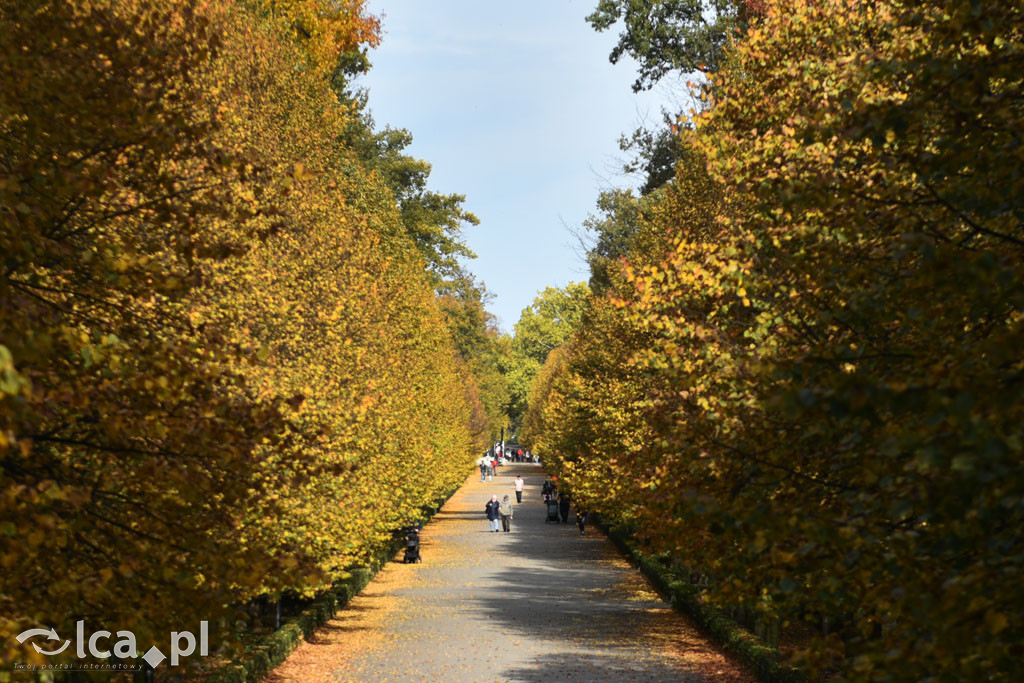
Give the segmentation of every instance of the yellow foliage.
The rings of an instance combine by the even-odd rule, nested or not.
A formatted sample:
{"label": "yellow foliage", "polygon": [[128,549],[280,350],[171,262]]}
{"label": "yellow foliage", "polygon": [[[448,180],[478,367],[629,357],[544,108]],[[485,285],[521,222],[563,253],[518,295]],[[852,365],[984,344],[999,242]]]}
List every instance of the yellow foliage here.
{"label": "yellow foliage", "polygon": [[1022,363],[1024,304],[1024,177],[1019,172],[1024,134],[1024,18],[1018,5],[950,0],[927,4],[783,1],[766,3],[764,15],[729,51],[709,90],[711,106],[692,130],[683,130],[676,178],[652,219],[665,241],[630,254],[607,300],[600,299],[530,407],[538,448],[570,484],[694,574],[708,577],[708,597],[773,618],[829,619],[835,632],[808,643],[800,659],[812,672],[839,671],[845,680],[899,679],[1016,680],[1022,671],[1016,652],[1024,606],[1020,581],[1024,516]]}
{"label": "yellow foliage", "polygon": [[366,13],[364,0],[260,0],[272,17],[276,18],[302,47],[310,63],[319,74],[328,73],[336,67],[342,55],[359,49],[363,46],[374,47],[380,43],[380,19]]}
{"label": "yellow foliage", "polygon": [[[400,228],[393,195],[340,142],[347,114],[318,69],[307,69],[311,48],[295,43],[280,23],[229,2],[134,1],[57,3],[34,9],[21,2],[0,2],[0,293],[0,628],[5,660],[39,661],[33,650],[19,648],[12,635],[39,625],[72,634],[74,620],[86,618],[89,628],[131,629],[143,648],[203,619],[231,625],[231,607],[265,591],[312,592],[367,556],[464,478],[477,447],[470,426],[475,382],[457,356],[417,250]],[[356,3],[280,3],[317,37],[316,60],[376,39],[375,26]]]}

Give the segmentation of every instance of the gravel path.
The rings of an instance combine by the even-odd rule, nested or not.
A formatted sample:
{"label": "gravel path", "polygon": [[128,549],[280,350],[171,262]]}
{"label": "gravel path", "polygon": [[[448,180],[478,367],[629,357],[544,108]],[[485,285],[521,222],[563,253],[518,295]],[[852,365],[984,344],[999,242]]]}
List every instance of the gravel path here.
{"label": "gravel path", "polygon": [[[539,491],[545,475],[538,465],[503,466],[493,482],[481,482],[475,473],[422,531],[422,564],[390,563],[361,594],[275,671],[270,681],[378,681],[401,680],[458,681],[755,681],[748,672],[707,641],[686,618],[672,611],[638,572],[630,567],[603,534],[590,527],[581,537],[570,513],[569,524],[548,524]],[[513,479],[521,472],[527,484],[522,505],[517,506],[511,532],[490,533],[483,509],[491,494],[514,496]]]}

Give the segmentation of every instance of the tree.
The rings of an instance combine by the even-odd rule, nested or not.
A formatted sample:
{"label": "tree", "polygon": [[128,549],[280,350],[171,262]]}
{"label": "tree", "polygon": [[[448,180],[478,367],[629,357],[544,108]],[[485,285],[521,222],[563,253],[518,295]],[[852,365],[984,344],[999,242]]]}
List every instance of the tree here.
{"label": "tree", "polygon": [[658,244],[664,241],[658,223],[653,219],[663,201],[664,192],[660,191],[646,196],[634,197],[632,190],[615,190],[600,193],[596,205],[602,215],[592,215],[583,223],[586,230],[596,236],[596,241],[588,251],[586,257],[591,273],[589,284],[592,293],[596,296],[601,296],[613,289],[614,272],[619,269],[621,260],[654,255],[658,251],[667,248]]}
{"label": "tree", "polygon": [[649,195],[674,178],[676,162],[682,152],[677,131],[682,114],[672,114],[663,108],[662,113],[662,125],[654,130],[644,127],[637,128],[628,138],[624,135],[620,137],[619,146],[622,151],[632,153],[634,157],[624,164],[623,171],[630,175],[640,173],[644,179],[638,190],[642,196]]}
{"label": "tree", "polygon": [[410,131],[385,127],[381,132],[374,132],[374,120],[363,108],[366,100],[358,97],[346,103],[359,108],[359,113],[348,121],[344,136],[346,141],[357,153],[365,168],[377,173],[394,194],[400,209],[401,225],[414,242],[422,255],[436,287],[440,290],[457,287],[459,281],[468,280],[460,260],[475,258],[475,254],[465,245],[461,234],[465,225],[479,225],[479,219],[463,207],[465,196],[458,194],[441,194],[428,189],[427,185],[431,169],[431,164],[403,153],[413,140]]}
{"label": "tree", "polygon": [[741,15],[735,0],[600,0],[594,12],[586,20],[598,31],[607,30],[621,20],[625,23],[618,42],[608,58],[614,64],[626,53],[639,63],[639,75],[633,86],[634,93],[648,89],[670,72],[690,73],[696,71],[711,73],[717,70],[726,44]]}
{"label": "tree", "polygon": [[508,426],[506,411],[508,396],[507,380],[502,370],[507,354],[507,345],[498,330],[493,316],[484,308],[489,296],[483,286],[469,281],[462,281],[455,287],[449,287],[438,297],[439,304],[446,317],[455,347],[475,381],[483,415],[477,427],[478,445],[481,449],[486,448],[498,438],[501,429]]}
{"label": "tree", "polygon": [[[626,53],[639,63],[639,76],[633,85],[634,92],[649,89],[671,72],[681,75],[697,72],[707,75],[717,71],[726,45],[734,31],[744,30],[754,13],[749,2],[724,0],[601,0],[587,20],[597,31],[605,31],[622,20],[625,26],[609,59],[614,64]],[[628,174],[641,172],[644,179],[640,189],[642,195],[649,194],[671,180],[680,151],[677,130],[685,118],[682,111],[673,112],[662,110],[662,126],[655,128],[640,126],[629,136],[621,136],[619,143],[621,149],[634,155],[622,168]]]}
{"label": "tree", "polygon": [[[208,619],[215,649],[232,643],[237,606],[263,593],[312,593],[328,586],[464,479],[478,445],[473,439],[480,391],[458,351],[418,247],[404,227],[394,193],[343,139],[352,112],[339,103],[322,70],[311,67],[311,44],[295,38],[293,22],[243,3],[132,0],[123,2],[56,3],[40,8],[0,1],[0,250],[0,509],[0,630],[6,660],[39,662],[43,657],[18,645],[13,635],[40,625],[72,633],[75,621],[133,631],[140,645],[165,640],[168,631]],[[334,43],[362,44],[358,27]]]}
{"label": "tree", "polygon": [[[1007,635],[1015,626],[1022,595],[1002,589],[1005,572],[1016,572],[1021,550],[1004,533],[1024,511],[1010,502],[1024,483],[1014,474],[1021,391],[1008,350],[1020,346],[1022,261],[1019,180],[1014,163],[1024,112],[1019,87],[1023,52],[1001,36],[1021,30],[1020,9],[995,5],[978,14],[969,3],[954,0],[923,8],[899,5],[849,6],[842,3],[770,6],[762,24],[739,46],[734,64],[723,70],[705,141],[715,178],[742,192],[749,212],[731,231],[757,264],[746,294],[763,322],[751,330],[779,343],[776,358],[753,376],[761,379],[766,422],[779,436],[771,449],[757,444],[756,432],[730,442],[748,458],[762,462],[755,482],[788,470],[784,484],[772,484],[772,506],[801,521],[787,530],[752,523],[753,502],[741,523],[751,538],[757,525],[769,547],[805,553],[778,555],[776,600],[797,603],[809,592],[835,612],[851,615],[842,643],[843,668],[867,678],[880,669],[907,679],[943,671],[951,678],[1011,677],[1019,665],[1007,658]],[[958,656],[959,645],[971,640],[971,657]],[[934,592],[936,585],[965,587]]]}
{"label": "tree", "polygon": [[510,398],[508,413],[514,431],[518,426],[525,412],[531,384],[550,352],[564,343],[579,323],[587,304],[589,289],[585,283],[570,283],[563,289],[548,287],[536,297],[529,308],[524,309],[514,328],[514,333],[504,371],[508,378]]}
{"label": "tree", "polygon": [[[1019,34],[1024,19],[1017,8],[951,0],[932,5],[770,2],[714,74],[711,108],[679,136],[683,149],[673,181],[648,213],[658,239],[610,266],[607,305],[596,303],[530,411],[527,424],[540,412],[543,454],[577,491],[604,491],[603,510],[630,523],[643,542],[670,554],[683,573],[706,578],[705,598],[775,619],[829,620],[830,631],[808,642],[798,657],[813,676],[828,671],[850,680],[906,679],[1015,680],[1021,674],[1015,651],[1024,594],[1005,578],[1021,573],[1021,475],[1021,364],[1024,276],[1021,178],[1016,165],[1024,111],[1021,96],[1024,51],[1004,36]],[[646,436],[639,446],[627,442],[631,432]]]}
{"label": "tree", "polygon": [[514,327],[515,332],[513,350],[517,355],[531,359],[542,365],[549,352],[559,346],[566,340],[581,320],[590,289],[584,283],[571,283],[563,288],[546,287],[534,300],[531,306],[523,310],[520,319]]}
{"label": "tree", "polygon": [[251,0],[255,9],[270,16],[272,20],[281,24],[287,33],[303,50],[311,67],[320,75],[330,75],[339,71],[349,74],[359,71],[365,71],[369,66],[366,54],[367,49],[378,45],[380,41],[380,19],[366,12],[365,0]]}
{"label": "tree", "polygon": [[[259,547],[226,544],[256,500],[268,494],[260,471],[272,449],[287,458],[306,438],[288,431],[290,408],[279,396],[259,396],[238,368],[256,358],[216,325],[201,325],[186,305],[211,263],[239,258],[260,235],[249,200],[262,177],[253,150],[223,145],[220,100],[207,90],[224,33],[217,26],[224,8],[165,2],[59,3],[43,9],[5,2],[0,11],[0,126],[0,246],[6,259],[0,277],[0,346],[6,380],[0,390],[0,562],[3,566],[1,633],[7,654],[16,646],[12,635],[41,621],[66,633],[73,618],[129,626],[142,641],[192,620],[200,604],[212,619],[222,615],[231,582],[248,583],[236,570],[241,565],[266,573],[285,572],[284,560]],[[280,509],[267,495],[264,510],[273,515]],[[30,649],[21,661],[40,660]]]}

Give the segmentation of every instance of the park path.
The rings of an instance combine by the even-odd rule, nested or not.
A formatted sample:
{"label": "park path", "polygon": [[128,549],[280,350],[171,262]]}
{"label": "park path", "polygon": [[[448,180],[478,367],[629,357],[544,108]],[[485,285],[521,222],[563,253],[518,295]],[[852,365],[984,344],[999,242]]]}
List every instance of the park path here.
{"label": "park path", "polygon": [[[527,681],[673,681],[754,682],[753,676],[703,637],[689,620],[672,610],[637,571],[630,566],[604,535],[590,527],[582,537],[574,524],[547,524],[540,492],[545,473],[538,465],[514,464],[501,468],[493,482],[480,482],[474,473],[424,529],[421,536],[422,564],[389,563],[347,607],[295,651],[270,677],[270,681]],[[521,473],[527,483],[522,505],[517,506],[511,533],[490,533],[483,509],[491,494],[515,496],[512,482]]]}

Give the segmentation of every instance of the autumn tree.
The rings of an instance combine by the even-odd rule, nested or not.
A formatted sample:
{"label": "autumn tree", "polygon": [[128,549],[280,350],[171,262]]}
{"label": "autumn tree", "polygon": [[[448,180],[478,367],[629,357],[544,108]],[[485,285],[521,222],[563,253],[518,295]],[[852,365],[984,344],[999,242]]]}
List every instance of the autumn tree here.
{"label": "autumn tree", "polygon": [[467,366],[476,387],[482,413],[474,423],[474,432],[477,436],[477,444],[480,450],[487,448],[499,437],[501,429],[508,426],[506,411],[508,399],[508,389],[506,377],[503,371],[504,360],[507,356],[507,341],[500,332],[493,315],[486,310],[485,306],[490,296],[482,285],[471,280],[456,283],[445,288],[438,296],[438,303],[445,316],[455,346],[463,363]]}
{"label": "autumn tree", "polygon": [[620,259],[646,254],[654,254],[663,248],[657,244],[664,241],[659,226],[649,219],[663,202],[661,192],[638,197],[630,190],[613,190],[600,193],[597,202],[597,214],[590,215],[582,225],[593,241],[585,256],[591,273],[589,284],[592,293],[599,296],[613,288],[614,272],[618,270]]}
{"label": "autumn tree", "polygon": [[[1014,680],[1021,669],[1014,655],[1022,597],[1008,578],[1019,573],[1020,429],[1021,264],[1020,177],[1015,171],[1024,110],[1020,97],[1022,16],[1016,7],[950,1],[928,5],[772,2],[725,58],[713,80],[711,107],[693,130],[681,129],[682,155],[673,182],[651,215],[670,238],[670,254],[634,250],[611,275],[608,302],[619,312],[590,318],[567,348],[541,406],[551,460],[580,491],[608,490],[603,509],[628,519],[642,538],[709,580],[707,598],[781,619],[829,620],[830,629],[805,647],[799,659],[814,673],[830,670],[849,680],[907,679]],[[619,405],[633,407],[646,442],[631,448],[610,405],[579,402],[597,386],[626,388]],[[584,344],[594,338],[606,338],[611,356]],[[618,477],[628,489],[621,494],[612,487]]]}
{"label": "autumn tree", "polygon": [[212,13],[173,2],[30,6],[6,2],[0,12],[1,49],[0,240],[6,261],[0,282],[0,346],[5,378],[0,399],[0,467],[3,583],[3,641],[9,649],[15,633],[42,622],[65,630],[72,619],[121,622],[143,640],[173,624],[193,623],[196,605],[208,605],[211,617],[219,614],[238,566],[284,568],[264,548],[225,544],[254,500],[267,494],[257,473],[268,449],[288,454],[305,439],[287,430],[287,407],[276,397],[259,397],[238,368],[254,360],[250,349],[192,318],[184,302],[202,282],[206,263],[239,257],[261,234],[246,194],[257,192],[261,173],[249,149],[225,147],[213,139],[224,124],[217,100],[204,91],[204,77],[223,44]]}
{"label": "autumn tree", "polygon": [[311,593],[330,584],[464,479],[476,447],[472,422],[479,391],[455,344],[421,250],[404,226],[394,192],[344,139],[353,111],[337,100],[323,63],[376,40],[372,24],[353,20],[362,4],[279,4],[189,3],[139,0],[114,3],[0,4],[0,243],[5,259],[0,285],[0,599],[5,657],[37,662],[35,652],[17,649],[14,633],[44,625],[71,634],[73,621],[134,631],[141,647],[203,618],[213,622],[217,647],[229,644],[231,608],[263,592]]}
{"label": "autumn tree", "polygon": [[464,208],[464,195],[440,193],[428,188],[431,165],[404,152],[414,139],[409,131],[386,126],[379,132],[367,108],[368,92],[355,88],[351,79],[341,79],[336,75],[332,82],[340,101],[356,113],[346,119],[341,138],[355,153],[364,168],[372,171],[392,192],[399,206],[400,222],[392,228],[413,241],[423,259],[462,362],[469,372],[475,410],[473,424],[478,446],[482,449],[496,438],[507,421],[505,380],[499,364],[498,334],[491,315],[484,308],[488,295],[483,284],[477,282],[464,264],[475,256],[463,239],[463,229],[479,224],[477,217]]}
{"label": "autumn tree", "polygon": [[380,19],[366,11],[365,0],[247,0],[252,8],[259,14],[268,16],[272,22],[284,27],[288,36],[300,46],[310,66],[320,75],[330,77],[340,68],[343,73],[351,73],[369,68],[367,49],[377,46],[380,41]]}
{"label": "autumn tree", "polygon": [[[1005,36],[1020,33],[1020,9],[992,6],[978,14],[969,3],[946,2],[927,7],[786,4],[770,8],[762,26],[739,46],[736,60],[723,74],[705,141],[715,177],[744,192],[749,214],[734,231],[756,263],[748,293],[762,323],[749,330],[779,341],[778,358],[759,372],[771,390],[763,400],[778,440],[774,448],[740,446],[774,471],[788,473],[772,503],[801,521],[785,530],[748,522],[751,536],[763,530],[779,571],[777,599],[799,602],[804,591],[854,618],[841,646],[847,669],[867,678],[883,668],[909,678],[942,669],[957,679],[1006,675],[1017,668],[1007,650],[1021,597],[1005,590],[1002,576],[1014,570],[1019,552],[1004,531],[1022,512],[1013,502],[1022,483],[1014,476],[1020,400],[1015,355],[1021,333],[1019,179],[1011,169],[1024,112],[1019,95],[1021,50]],[[953,655],[971,637],[973,657]]]}

